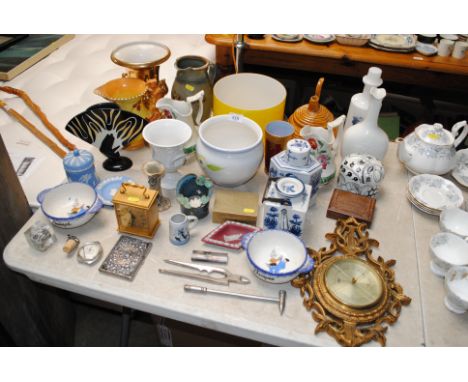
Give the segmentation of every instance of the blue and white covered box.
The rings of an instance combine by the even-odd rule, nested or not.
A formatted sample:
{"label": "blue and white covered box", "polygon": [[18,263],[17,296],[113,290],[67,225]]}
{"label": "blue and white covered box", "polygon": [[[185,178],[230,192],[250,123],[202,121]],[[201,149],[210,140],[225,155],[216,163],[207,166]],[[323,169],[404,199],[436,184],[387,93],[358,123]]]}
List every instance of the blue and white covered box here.
{"label": "blue and white covered box", "polygon": [[279,229],[288,231],[299,237],[303,235],[304,224],[309,206],[312,191],[312,187],[303,183],[301,180],[293,177],[285,177],[281,178],[270,178],[266,186],[262,200],[261,217],[260,224],[263,229]]}

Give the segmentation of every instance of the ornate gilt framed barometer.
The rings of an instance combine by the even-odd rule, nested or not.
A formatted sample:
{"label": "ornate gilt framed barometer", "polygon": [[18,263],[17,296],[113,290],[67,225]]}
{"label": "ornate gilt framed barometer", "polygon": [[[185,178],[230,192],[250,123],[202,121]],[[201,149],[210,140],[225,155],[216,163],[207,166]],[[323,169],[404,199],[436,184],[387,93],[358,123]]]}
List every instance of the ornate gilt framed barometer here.
{"label": "ornate gilt framed barometer", "polygon": [[322,248],[317,251],[309,250],[315,261],[315,268],[309,275],[301,275],[292,281],[292,285],[300,289],[306,309],[312,312],[312,317],[317,323],[315,334],[324,331],[335,338],[343,346],[358,346],[376,339],[383,347],[386,342],[385,334],[387,330],[386,324],[394,324],[399,317],[402,306],[410,303],[411,299],[403,294],[403,288],[395,282],[394,271],[390,268],[397,262],[393,260],[385,261],[382,257],[373,258],[371,247],[378,247],[378,241],[370,238],[364,223],[360,223],[353,218],[349,218],[345,220],[338,220],[336,230],[332,233],[326,234],[326,238],[331,241],[329,248]]}

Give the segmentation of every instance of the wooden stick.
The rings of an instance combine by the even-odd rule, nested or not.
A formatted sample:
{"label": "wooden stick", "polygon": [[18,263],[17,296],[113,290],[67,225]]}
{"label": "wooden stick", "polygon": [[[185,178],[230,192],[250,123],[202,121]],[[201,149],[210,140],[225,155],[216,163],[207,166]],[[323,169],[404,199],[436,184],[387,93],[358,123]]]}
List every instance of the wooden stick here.
{"label": "wooden stick", "polygon": [[31,123],[27,120],[20,114],[6,105],[3,101],[0,100],[0,107],[3,109],[11,116],[19,122],[29,130],[40,140],[45,144],[61,158],[65,157],[67,153],[63,150],[49,138],[39,130]]}
{"label": "wooden stick", "polygon": [[51,122],[47,118],[38,105],[33,102],[27,94],[27,93],[19,89],[7,86],[0,86],[0,91],[3,91],[7,93],[16,95],[23,99],[23,100],[41,120],[44,124],[52,133],[64,146],[70,150],[73,150],[77,147],[70,142],[69,142]]}

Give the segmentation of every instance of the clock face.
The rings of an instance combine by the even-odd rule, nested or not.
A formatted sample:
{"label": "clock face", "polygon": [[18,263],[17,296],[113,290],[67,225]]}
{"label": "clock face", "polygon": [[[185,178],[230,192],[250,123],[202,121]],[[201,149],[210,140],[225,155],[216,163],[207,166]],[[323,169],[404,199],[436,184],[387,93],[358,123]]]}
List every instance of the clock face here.
{"label": "clock face", "polygon": [[332,263],[327,270],[325,274],[325,283],[328,290],[335,299],[343,304],[353,308],[363,308],[371,306],[377,303],[383,294],[383,286],[382,279],[374,268],[370,265],[359,259],[353,258],[342,258]]}

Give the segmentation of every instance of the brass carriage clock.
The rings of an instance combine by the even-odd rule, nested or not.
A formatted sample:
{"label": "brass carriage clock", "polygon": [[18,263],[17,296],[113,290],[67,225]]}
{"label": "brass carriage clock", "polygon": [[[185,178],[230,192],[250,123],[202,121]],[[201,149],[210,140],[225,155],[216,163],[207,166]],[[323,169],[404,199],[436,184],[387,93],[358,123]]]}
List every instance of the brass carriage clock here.
{"label": "brass carriage clock", "polygon": [[131,234],[148,238],[153,237],[159,225],[159,213],[156,198],[159,191],[148,189],[143,186],[129,183],[123,183],[118,191],[114,196],[112,202],[113,202],[118,223],[118,228],[119,232]]}

